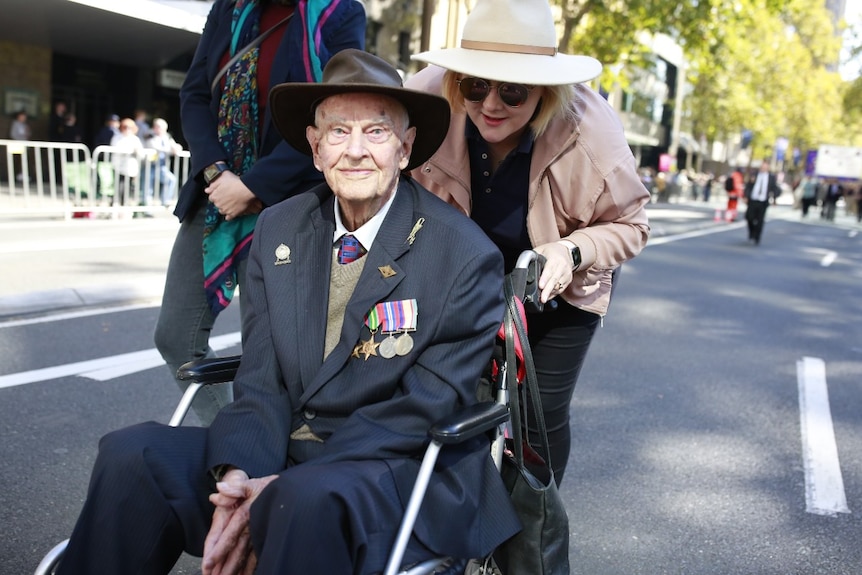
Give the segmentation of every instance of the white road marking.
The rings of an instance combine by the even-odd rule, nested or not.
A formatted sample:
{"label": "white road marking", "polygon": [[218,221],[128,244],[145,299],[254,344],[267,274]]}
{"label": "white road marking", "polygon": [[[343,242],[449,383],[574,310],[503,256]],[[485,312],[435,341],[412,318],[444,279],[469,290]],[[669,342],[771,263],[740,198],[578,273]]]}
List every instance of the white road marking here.
{"label": "white road marking", "polygon": [[803,357],[797,364],[803,455],[805,474],[806,512],[820,515],[835,516],[839,513],[849,513],[839,461],[829,403],[825,371],[825,364],[821,358]]}
{"label": "white road marking", "polygon": [[821,267],[829,267],[836,260],[838,255],[835,251],[819,248],[810,247],[808,248],[803,248],[803,252],[821,256],[820,263]]}
{"label": "white road marking", "polygon": [[648,241],[647,247],[652,246],[659,245],[675,241],[714,234],[724,232],[741,228],[745,226],[745,222],[737,222],[724,225],[711,227],[703,229],[672,235],[656,237],[650,237]]}
{"label": "white road marking", "polygon": [[[101,381],[105,381],[165,364],[157,349],[150,349],[68,364],[0,376],[0,389],[70,376],[79,376]],[[210,338],[210,346],[215,350],[220,350],[235,346],[241,342],[241,335],[239,331],[227,334]]]}
{"label": "white road marking", "polygon": [[150,303],[119,306],[102,306],[69,312],[52,314],[44,316],[19,320],[12,320],[4,322],[0,322],[0,329],[66,320],[105,314],[132,311],[154,307],[158,307],[161,303],[160,297],[159,300]]}

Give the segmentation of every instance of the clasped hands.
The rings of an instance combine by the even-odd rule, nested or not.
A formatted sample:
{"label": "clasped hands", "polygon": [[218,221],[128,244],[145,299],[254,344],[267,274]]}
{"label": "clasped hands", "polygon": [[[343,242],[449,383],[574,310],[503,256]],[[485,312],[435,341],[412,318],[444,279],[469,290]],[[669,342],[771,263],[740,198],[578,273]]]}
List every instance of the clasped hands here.
{"label": "clasped hands", "polygon": [[205,193],[209,196],[209,200],[215,205],[226,220],[231,220],[241,216],[258,213],[264,208],[263,204],[242,181],[237,175],[230,171],[225,171],[204,189]]}
{"label": "clasped hands", "polygon": [[202,563],[202,575],[252,575],[256,566],[256,557],[252,548],[249,529],[250,511],[251,506],[261,492],[278,475],[272,475],[260,478],[249,478],[245,472],[239,469],[232,469],[225,474],[221,481],[216,484],[217,491],[208,498],[215,506],[211,527],[205,541]]}

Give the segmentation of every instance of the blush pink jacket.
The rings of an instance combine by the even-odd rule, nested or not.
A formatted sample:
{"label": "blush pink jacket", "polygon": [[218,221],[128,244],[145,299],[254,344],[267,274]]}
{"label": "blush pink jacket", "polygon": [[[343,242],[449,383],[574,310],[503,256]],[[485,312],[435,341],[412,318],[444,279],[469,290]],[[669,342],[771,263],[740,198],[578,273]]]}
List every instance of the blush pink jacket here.
{"label": "blush pink jacket", "polygon": [[[604,316],[610,303],[611,273],[616,267],[637,255],[647,244],[649,228],[645,206],[650,198],[637,173],[635,160],[628,144],[619,118],[605,99],[587,86],[576,85],[573,106],[577,120],[573,123],[560,118],[553,120],[545,132],[535,141],[529,178],[527,229],[533,247],[565,238],[579,247],[583,261],[574,273],[573,281],[562,295],[565,301],[576,307]],[[412,171],[412,177],[429,190],[469,215],[471,206],[469,154],[465,137],[466,112],[453,111],[447,136],[438,150],[426,163]],[[444,69],[430,65],[407,81],[404,87],[440,94]]]}

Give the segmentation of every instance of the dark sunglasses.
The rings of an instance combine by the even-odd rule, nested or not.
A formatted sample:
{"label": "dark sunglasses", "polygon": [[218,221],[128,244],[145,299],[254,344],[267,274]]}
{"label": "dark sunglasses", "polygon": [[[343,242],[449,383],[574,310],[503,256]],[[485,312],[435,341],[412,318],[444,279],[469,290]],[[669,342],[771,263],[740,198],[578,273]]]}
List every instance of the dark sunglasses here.
{"label": "dark sunglasses", "polygon": [[[467,77],[457,81],[460,92],[464,98],[471,102],[478,103],[483,101],[489,94],[493,86],[487,81],[483,79],[474,77]],[[505,105],[515,108],[519,107],[528,99],[530,92],[534,87],[521,84],[511,83],[498,83],[496,87],[500,99]]]}

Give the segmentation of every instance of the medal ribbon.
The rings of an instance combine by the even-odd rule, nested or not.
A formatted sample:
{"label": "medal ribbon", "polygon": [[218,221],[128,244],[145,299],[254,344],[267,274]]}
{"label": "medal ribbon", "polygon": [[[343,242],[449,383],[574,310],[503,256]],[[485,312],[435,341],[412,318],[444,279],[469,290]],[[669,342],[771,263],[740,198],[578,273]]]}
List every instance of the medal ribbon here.
{"label": "medal ribbon", "polygon": [[383,333],[388,333],[402,331],[411,331],[416,329],[418,313],[417,299],[411,299],[405,300],[385,302],[378,303],[369,313],[366,319],[366,324],[373,333],[380,327]]}

